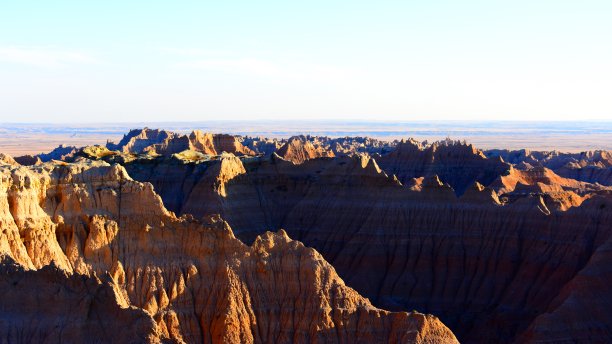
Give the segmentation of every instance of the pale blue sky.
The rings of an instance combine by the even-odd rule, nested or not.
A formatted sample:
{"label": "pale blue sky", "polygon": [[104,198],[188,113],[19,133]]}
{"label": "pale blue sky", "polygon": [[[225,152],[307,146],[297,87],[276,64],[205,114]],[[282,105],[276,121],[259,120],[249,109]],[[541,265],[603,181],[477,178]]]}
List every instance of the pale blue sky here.
{"label": "pale blue sky", "polygon": [[210,119],[324,119],[399,120],[458,119],[553,120],[612,119],[612,0],[556,1],[450,1],[160,1],[16,1],[0,0],[0,122],[13,121],[56,122],[173,121],[204,121]]}

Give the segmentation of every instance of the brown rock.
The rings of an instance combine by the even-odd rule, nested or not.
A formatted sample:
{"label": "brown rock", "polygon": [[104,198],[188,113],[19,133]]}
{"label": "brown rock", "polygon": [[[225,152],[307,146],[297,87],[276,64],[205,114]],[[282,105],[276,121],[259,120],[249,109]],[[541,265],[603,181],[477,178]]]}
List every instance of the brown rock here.
{"label": "brown rock", "polygon": [[476,182],[486,185],[490,184],[494,179],[509,169],[510,165],[499,160],[489,159],[479,150],[471,145],[451,140],[436,142],[430,145],[423,145],[413,140],[401,141],[391,153],[384,155],[377,159],[380,165],[387,173],[396,175],[403,184],[414,178],[437,175],[444,182],[449,184],[458,195],[462,195],[465,190]]}
{"label": "brown rock", "polygon": [[204,133],[199,130],[194,130],[189,136],[189,140],[191,144],[191,149],[210,155],[220,155],[224,152],[236,155],[256,155],[253,151],[247,147],[243,146],[241,142],[235,136],[224,134],[216,134]]}
{"label": "brown rock", "polygon": [[289,139],[276,153],[279,156],[286,160],[291,161],[297,164],[300,164],[307,160],[322,157],[335,157],[334,153],[320,146],[314,146],[310,141],[305,139],[306,138],[296,136]]}
{"label": "brown rock", "polygon": [[10,155],[2,153],[0,153],[0,165],[19,165]]}
{"label": "brown rock", "polygon": [[152,317],[141,309],[121,304],[121,300],[117,295],[112,281],[101,283],[97,278],[79,275],[70,275],[51,264],[37,271],[28,271],[5,255],[0,262],[0,292],[2,296],[0,303],[0,313],[2,317],[0,324],[0,341],[10,343],[53,343],[68,342],[72,343],[101,342],[115,343],[124,342],[153,343],[159,342],[161,333]]}
{"label": "brown rock", "polygon": [[[148,179],[156,185],[176,182],[175,190],[181,185],[193,185],[194,192],[184,191],[189,197],[178,203],[182,212],[201,216],[208,213],[220,213],[233,227],[237,236],[249,243],[268,229],[284,228],[292,236],[319,250],[334,266],[347,283],[372,300],[376,306],[398,310],[423,309],[440,316],[464,341],[509,342],[517,339],[548,306],[589,262],[595,251],[612,233],[610,207],[611,196],[603,189],[592,194],[581,203],[562,210],[553,198],[555,178],[549,174],[551,184],[535,185],[539,191],[496,200],[497,194],[481,184],[474,183],[458,199],[451,187],[435,175],[411,179],[403,184],[377,167],[373,160],[361,156],[306,160],[300,166],[272,155],[271,159],[242,159],[245,172],[225,182],[223,197],[214,187],[212,176],[195,171],[211,171],[216,162],[182,167],[184,179],[174,181],[160,177]],[[601,312],[594,321],[612,330],[612,316]],[[137,163],[125,166],[135,178],[141,179]],[[166,186],[161,197],[172,199],[173,189]],[[168,166],[158,165],[153,170],[168,170]],[[567,331],[565,339],[571,340],[572,333]],[[578,316],[572,321],[583,322],[582,317]],[[600,332],[602,342],[609,338]],[[164,174],[147,172],[151,177]]]}
{"label": "brown rock", "polygon": [[[377,309],[343,282],[328,263],[316,251],[288,238],[285,232],[267,233],[257,238],[250,248],[236,239],[228,225],[217,217],[206,217],[203,224],[189,216],[178,218],[166,210],[150,184],[133,181],[122,167],[101,162],[90,162],[3,170],[1,206],[3,235],[0,242],[2,252],[28,268],[44,270],[27,272],[36,295],[24,288],[10,288],[11,278],[20,279],[23,272],[7,270],[9,286],[0,290],[27,294],[17,306],[12,302],[0,301],[0,306],[21,319],[32,319],[41,308],[45,317],[40,327],[24,321],[14,325],[24,337],[7,339],[14,342],[46,335],[59,341],[83,341],[122,335],[121,329],[107,333],[118,321],[134,331],[129,335],[148,341],[169,339],[178,342],[385,342],[441,343],[457,342],[452,333],[435,317],[414,313],[393,313]],[[219,164],[219,183],[227,183],[244,172],[235,157],[227,156]],[[55,309],[44,301],[49,292],[65,308]],[[42,267],[52,262],[65,272],[61,275]],[[103,284],[78,275],[107,276]],[[90,303],[72,305],[92,293],[96,295]],[[55,330],[53,326],[70,322],[70,326],[63,332]],[[106,324],[90,314],[111,318]],[[67,285],[69,290],[57,292],[57,285]],[[74,315],[65,312],[74,307],[79,309]],[[17,233],[26,233],[24,241]]]}
{"label": "brown rock", "polygon": [[15,157],[15,161],[22,165],[30,166],[34,165],[38,165],[42,164],[42,160],[38,156],[26,155],[22,155],[24,156]]}

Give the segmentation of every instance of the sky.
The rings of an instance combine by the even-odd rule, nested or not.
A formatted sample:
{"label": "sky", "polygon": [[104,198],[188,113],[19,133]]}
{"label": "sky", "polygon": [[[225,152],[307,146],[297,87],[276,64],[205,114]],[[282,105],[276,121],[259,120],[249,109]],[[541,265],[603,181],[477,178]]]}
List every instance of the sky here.
{"label": "sky", "polygon": [[113,122],[237,120],[318,120],[323,119],[407,121],[414,120],[612,120],[612,1],[607,0],[425,1],[315,1],[130,1],[0,0],[0,122]]}

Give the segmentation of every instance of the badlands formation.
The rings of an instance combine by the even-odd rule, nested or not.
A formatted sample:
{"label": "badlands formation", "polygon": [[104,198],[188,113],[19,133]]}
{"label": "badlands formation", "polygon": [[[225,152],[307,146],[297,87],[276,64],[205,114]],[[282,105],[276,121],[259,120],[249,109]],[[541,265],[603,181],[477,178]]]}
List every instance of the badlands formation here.
{"label": "badlands formation", "polygon": [[178,217],[166,209],[151,184],[133,180],[121,165],[102,162],[83,161],[70,164],[55,162],[29,168],[13,164],[2,166],[0,187],[1,262],[0,342],[17,343],[46,342],[128,342],[245,343],[333,342],[456,343],[453,333],[435,317],[415,312],[389,312],[374,307],[369,301],[347,286],[320,254],[297,241],[291,240],[284,231],[262,233],[249,247],[236,238],[227,222],[214,215],[195,219],[191,214]]}
{"label": "badlands formation", "polygon": [[120,142],[88,147],[60,147],[44,155],[15,157],[0,154],[0,252],[1,260],[0,342],[232,342],[316,342],[465,343],[611,342],[612,334],[612,155],[607,150],[573,153],[495,150],[483,151],[463,142],[447,140],[431,143],[408,140],[390,142],[361,137],[334,138],[306,136],[276,139],[195,132],[188,134],[146,129],[129,131]]}

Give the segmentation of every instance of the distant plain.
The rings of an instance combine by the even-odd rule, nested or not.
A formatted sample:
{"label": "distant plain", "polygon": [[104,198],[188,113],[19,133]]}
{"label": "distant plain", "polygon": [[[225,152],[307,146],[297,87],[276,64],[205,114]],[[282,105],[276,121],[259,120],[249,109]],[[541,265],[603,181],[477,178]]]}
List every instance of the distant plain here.
{"label": "distant plain", "polygon": [[47,152],[61,144],[79,146],[98,144],[105,144],[107,140],[116,142],[131,129],[146,127],[163,129],[184,133],[197,129],[207,132],[282,138],[297,135],[312,135],[336,137],[353,136],[365,136],[385,140],[389,140],[413,138],[422,141],[433,141],[448,138],[467,141],[482,149],[502,148],[511,149],[552,150],[567,152],[575,152],[599,149],[612,150],[612,121],[556,122],[482,121],[413,121],[409,122],[325,121],[273,121],[229,121],[137,123],[63,124],[29,123],[25,124],[11,123],[0,123],[0,152],[15,156]]}

